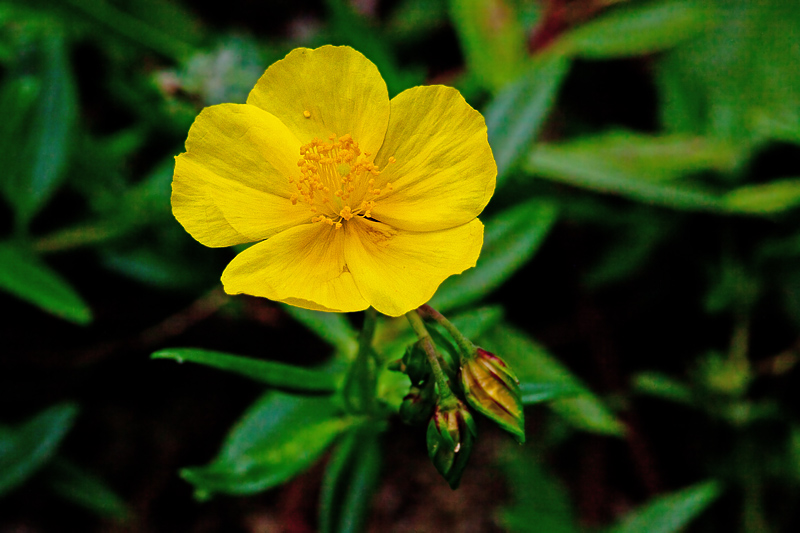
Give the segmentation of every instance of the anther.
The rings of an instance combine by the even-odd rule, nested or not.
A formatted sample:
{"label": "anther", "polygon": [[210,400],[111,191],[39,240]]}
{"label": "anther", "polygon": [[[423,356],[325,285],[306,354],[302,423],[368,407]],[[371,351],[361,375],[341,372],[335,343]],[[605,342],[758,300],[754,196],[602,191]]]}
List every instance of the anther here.
{"label": "anther", "polygon": [[304,110],[303,114],[305,118],[310,118],[311,116],[311,112],[308,110]]}

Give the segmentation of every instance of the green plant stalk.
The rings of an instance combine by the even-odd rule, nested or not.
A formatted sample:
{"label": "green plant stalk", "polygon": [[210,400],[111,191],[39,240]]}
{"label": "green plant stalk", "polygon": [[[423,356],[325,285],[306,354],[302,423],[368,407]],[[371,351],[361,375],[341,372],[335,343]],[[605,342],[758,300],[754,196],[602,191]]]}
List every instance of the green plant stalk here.
{"label": "green plant stalk", "polygon": [[376,389],[377,381],[373,356],[372,344],[377,322],[377,312],[371,307],[365,311],[364,321],[359,337],[358,351],[349,369],[343,390],[345,403],[356,412],[371,413],[375,412]]}
{"label": "green plant stalk", "polygon": [[439,355],[436,350],[431,337],[422,319],[417,310],[406,313],[406,316],[418,337],[423,348],[426,354],[439,391],[439,405],[443,407],[450,407],[455,405],[458,401],[450,386],[449,381],[442,367]]}
{"label": "green plant stalk", "polygon": [[461,352],[465,356],[474,353],[475,347],[471,340],[466,337],[445,317],[439,312],[427,304],[425,304],[419,307],[419,312],[423,315],[429,316],[431,318],[441,325],[451,336],[456,342]]}

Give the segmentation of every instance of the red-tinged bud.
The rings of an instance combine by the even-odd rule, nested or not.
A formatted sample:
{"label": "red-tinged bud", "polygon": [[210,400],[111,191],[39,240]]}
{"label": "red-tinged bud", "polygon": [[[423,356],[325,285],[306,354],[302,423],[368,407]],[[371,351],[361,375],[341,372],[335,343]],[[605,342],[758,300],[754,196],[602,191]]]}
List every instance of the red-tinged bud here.
{"label": "red-tinged bud", "polygon": [[513,434],[520,443],[525,442],[524,423],[524,415],[519,386],[519,382],[513,372],[503,360],[495,355],[481,348],[476,348],[471,356],[461,357],[460,380],[468,403],[478,411],[491,419],[503,428]]}
{"label": "red-tinged bud", "polygon": [[421,387],[412,386],[408,394],[404,397],[400,407],[399,413],[402,421],[407,424],[412,425],[419,425],[429,420],[432,415],[435,406],[436,396],[433,382],[431,381]]}
{"label": "red-tinged bud", "polygon": [[437,404],[434,414],[429,423],[427,433],[427,444],[429,457],[436,468],[454,490],[459,484],[477,434],[475,423],[466,405],[456,399],[452,406],[446,407]]}

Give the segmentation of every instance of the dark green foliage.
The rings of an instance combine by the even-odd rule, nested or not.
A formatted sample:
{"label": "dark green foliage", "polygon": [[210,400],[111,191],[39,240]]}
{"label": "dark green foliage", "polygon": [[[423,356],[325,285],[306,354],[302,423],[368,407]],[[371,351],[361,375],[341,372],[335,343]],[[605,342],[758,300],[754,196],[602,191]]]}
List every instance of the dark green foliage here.
{"label": "dark green foliage", "polygon": [[[288,484],[320,512],[311,525],[325,532],[363,532],[386,482],[402,516],[410,494],[428,500],[431,481],[406,468],[425,453],[425,430],[443,391],[431,374],[430,360],[404,319],[376,318],[324,313],[221,294],[219,276],[232,252],[201,248],[170,214],[173,162],[200,107],[242,101],[265,68],[293,48],[331,43],[352,45],[378,65],[392,96],[417,84],[455,85],[484,118],[498,168],[497,190],[481,217],[486,229],[477,266],[445,281],[430,302],[470,340],[505,360],[519,379],[519,398],[526,407],[525,447],[508,446],[476,411],[482,442],[468,424],[460,432],[474,452],[499,441],[499,448],[466,464],[450,434],[435,428],[428,435],[435,466],[467,499],[490,516],[509,531],[638,533],[796,530],[800,461],[800,424],[796,388],[800,323],[800,6],[781,0],[645,0],[613,1],[410,0],[367,2],[265,3],[252,18],[253,2],[234,1],[232,6],[164,0],[12,0],[0,4],[0,279],[6,337],[0,356],[0,393],[7,389],[0,432],[0,498],[33,501],[44,488],[105,519],[135,520],[133,509],[181,507],[168,499],[225,495],[252,495]],[[118,413],[109,399],[133,363],[149,355],[192,365],[148,362],[152,379],[186,379],[196,393],[178,407],[158,404],[184,430],[100,454],[131,433],[102,434],[113,426],[136,426],[135,407],[157,403],[146,381]],[[152,469],[207,462],[225,427],[232,427],[208,465],[180,469],[182,494],[144,501],[149,484],[126,487],[126,502],[105,486],[133,470],[161,480]],[[430,339],[458,400],[459,343],[428,319]],[[210,396],[223,407],[195,428],[194,403]],[[397,451],[400,431],[416,437],[417,448]],[[241,404],[216,400],[242,388]],[[219,390],[199,379],[217,370]],[[491,476],[503,490],[472,485]],[[402,522],[431,532],[442,524]],[[107,400],[109,424],[95,424]],[[198,517],[211,508],[185,502]],[[393,423],[399,411],[414,427]],[[214,441],[187,448],[198,435]],[[78,426],[74,395],[84,409]]]}

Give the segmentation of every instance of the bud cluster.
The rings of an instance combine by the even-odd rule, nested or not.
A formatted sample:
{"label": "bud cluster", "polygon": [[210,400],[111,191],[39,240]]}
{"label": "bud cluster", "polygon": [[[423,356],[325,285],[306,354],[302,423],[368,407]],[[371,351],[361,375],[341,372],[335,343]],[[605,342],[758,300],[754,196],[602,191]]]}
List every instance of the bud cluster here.
{"label": "bud cluster", "polygon": [[518,379],[502,358],[476,346],[439,313],[428,306],[419,309],[421,315],[435,319],[452,337],[458,347],[458,367],[457,372],[436,349],[433,339],[450,347],[451,353],[456,351],[442,334],[433,330],[433,337],[417,313],[408,313],[409,319],[419,338],[418,342],[408,347],[403,357],[391,364],[389,368],[406,373],[411,381],[411,388],[400,405],[400,415],[403,421],[410,424],[421,424],[427,421],[427,445],[429,457],[436,468],[454,490],[458,486],[477,435],[476,426],[470,408],[481,413],[515,436],[521,444],[525,441],[523,408]]}

